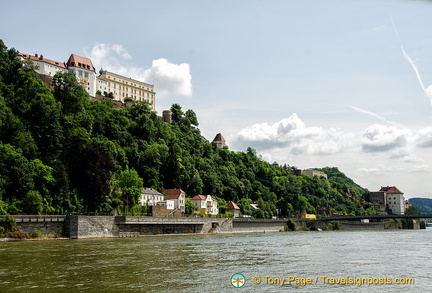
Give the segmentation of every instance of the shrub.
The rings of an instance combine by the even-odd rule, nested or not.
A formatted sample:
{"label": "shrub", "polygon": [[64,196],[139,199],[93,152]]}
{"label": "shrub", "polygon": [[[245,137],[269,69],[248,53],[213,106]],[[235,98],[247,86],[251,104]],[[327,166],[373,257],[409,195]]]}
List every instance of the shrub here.
{"label": "shrub", "polygon": [[34,238],[40,238],[42,236],[42,232],[40,230],[36,230],[32,232],[31,237]]}
{"label": "shrub", "polygon": [[295,231],[297,230],[297,226],[296,222],[292,219],[290,218],[287,223],[286,229],[288,230],[286,231]]}
{"label": "shrub", "polygon": [[31,238],[29,234],[26,232],[19,231],[16,231],[12,232],[8,232],[6,235],[6,237],[18,239],[29,239]]}
{"label": "shrub", "polygon": [[342,225],[340,221],[332,221],[327,224],[327,229],[332,230],[340,230]]}
{"label": "shrub", "polygon": [[18,230],[15,219],[10,216],[4,216],[0,218],[0,227],[4,228],[3,229],[3,233],[13,232]]}

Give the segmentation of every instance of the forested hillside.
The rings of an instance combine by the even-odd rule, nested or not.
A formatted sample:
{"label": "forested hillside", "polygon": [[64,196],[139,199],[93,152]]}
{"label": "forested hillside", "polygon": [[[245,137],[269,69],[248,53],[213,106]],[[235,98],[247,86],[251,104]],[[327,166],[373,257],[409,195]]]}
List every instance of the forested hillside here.
{"label": "forested hillside", "polygon": [[[198,120],[193,110],[183,111],[179,104],[172,105],[173,123],[164,123],[145,103],[135,102],[131,106],[120,109],[113,109],[111,102],[92,102],[73,74],[58,74],[54,77],[52,90],[46,86],[34,71],[31,64],[20,62],[14,49],[8,49],[0,40],[0,214],[33,213],[109,213],[115,208],[128,208],[139,214],[138,199],[142,187],[150,187],[160,191],[166,188],[182,188],[190,197],[199,194],[210,194],[217,197],[222,212],[225,202],[232,200],[240,206],[242,212],[257,217],[287,216],[303,212],[323,214],[337,213],[358,214],[366,212],[370,214],[375,212],[364,199],[368,192],[353,182],[336,168],[320,169],[329,175],[329,179],[291,175],[291,166],[265,163],[251,147],[244,152],[234,152],[227,149],[219,149],[205,139],[193,125],[198,125]],[[260,209],[251,212],[249,203],[257,203]]]}
{"label": "forested hillside", "polygon": [[432,199],[428,198],[413,198],[409,199],[409,201],[412,205],[416,206],[420,213],[423,214],[432,214]]}

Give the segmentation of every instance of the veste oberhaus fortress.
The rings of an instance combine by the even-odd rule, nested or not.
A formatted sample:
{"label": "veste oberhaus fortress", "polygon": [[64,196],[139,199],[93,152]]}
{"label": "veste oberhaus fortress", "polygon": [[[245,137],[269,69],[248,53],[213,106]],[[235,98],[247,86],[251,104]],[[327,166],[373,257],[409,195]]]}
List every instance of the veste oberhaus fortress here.
{"label": "veste oberhaus fortress", "polygon": [[152,109],[156,110],[156,95],[153,85],[101,69],[99,77],[97,76],[95,67],[93,65],[91,59],[72,54],[66,63],[47,59],[42,55],[35,54],[34,56],[29,54],[19,53],[19,56],[24,60],[31,60],[36,67],[35,71],[41,75],[53,77],[58,72],[71,72],[76,75],[79,82],[92,97],[95,97],[98,92],[107,94],[112,93],[113,99],[121,102],[125,102],[125,100],[148,101]]}

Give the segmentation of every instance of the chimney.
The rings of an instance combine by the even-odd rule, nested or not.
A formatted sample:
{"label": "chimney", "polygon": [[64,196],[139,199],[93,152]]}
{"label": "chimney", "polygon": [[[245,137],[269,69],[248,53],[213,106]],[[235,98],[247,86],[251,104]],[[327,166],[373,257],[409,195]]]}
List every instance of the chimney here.
{"label": "chimney", "polygon": [[36,52],[35,57],[38,57],[38,54]]}
{"label": "chimney", "polygon": [[39,59],[42,60],[43,60],[43,55],[40,55]]}

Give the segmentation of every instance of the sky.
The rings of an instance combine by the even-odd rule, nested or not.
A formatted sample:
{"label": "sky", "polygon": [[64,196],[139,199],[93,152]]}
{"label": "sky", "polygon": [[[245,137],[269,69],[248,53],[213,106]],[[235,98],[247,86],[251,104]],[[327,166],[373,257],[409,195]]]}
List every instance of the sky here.
{"label": "sky", "polygon": [[7,47],[29,54],[42,54],[49,59],[66,62],[71,53],[91,58],[97,70],[101,68],[153,84],[157,95],[156,110],[160,114],[174,103],[180,104],[184,110],[191,109],[197,113],[201,132],[210,142],[219,131],[225,138],[231,151],[244,151],[251,146],[265,160],[304,169],[310,168],[337,167],[357,183],[371,191],[377,191],[383,186],[396,186],[408,197],[432,197],[432,85],[432,1],[408,0],[291,0],[221,0],[95,1],[23,1],[18,2],[0,0],[0,37]]}

